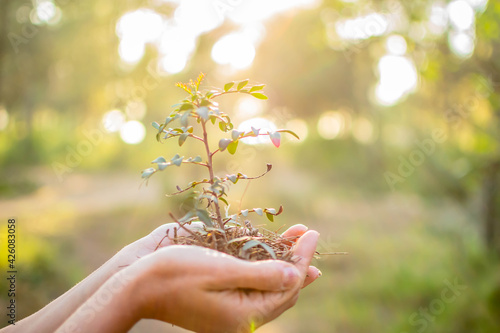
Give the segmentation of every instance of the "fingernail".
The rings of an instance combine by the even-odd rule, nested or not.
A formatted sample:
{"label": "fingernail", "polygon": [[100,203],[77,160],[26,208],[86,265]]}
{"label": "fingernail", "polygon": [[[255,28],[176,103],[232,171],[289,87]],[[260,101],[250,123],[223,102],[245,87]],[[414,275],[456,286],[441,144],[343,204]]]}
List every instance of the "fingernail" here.
{"label": "fingernail", "polygon": [[292,287],[297,281],[298,277],[299,277],[297,269],[296,269],[292,267],[286,267],[284,270],[284,286],[283,284],[284,289],[288,289]]}

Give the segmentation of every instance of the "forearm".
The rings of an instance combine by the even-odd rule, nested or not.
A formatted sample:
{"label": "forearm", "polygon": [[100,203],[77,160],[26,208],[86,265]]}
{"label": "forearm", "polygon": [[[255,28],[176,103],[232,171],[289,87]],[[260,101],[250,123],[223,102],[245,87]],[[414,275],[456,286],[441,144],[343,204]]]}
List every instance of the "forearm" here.
{"label": "forearm", "polygon": [[82,332],[105,333],[113,333],[126,332],[131,329],[140,318],[138,303],[134,301],[137,295],[134,293],[135,283],[136,280],[130,270],[123,270],[114,275],[91,296],[57,329],[56,333]]}
{"label": "forearm", "polygon": [[119,271],[126,261],[127,252],[131,251],[130,247],[126,247],[118,253],[90,275],[61,296],[37,312],[13,325],[3,328],[0,332],[4,333],[13,332],[35,332],[40,333],[53,332],[60,326],[93,294],[114,274]]}

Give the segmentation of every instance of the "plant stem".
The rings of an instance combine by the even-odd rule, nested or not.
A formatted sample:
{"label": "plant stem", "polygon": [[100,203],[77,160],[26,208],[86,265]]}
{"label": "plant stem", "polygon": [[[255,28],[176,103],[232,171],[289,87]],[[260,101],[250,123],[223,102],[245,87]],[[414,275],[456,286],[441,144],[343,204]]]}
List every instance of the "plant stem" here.
{"label": "plant stem", "polygon": [[[201,122],[203,133],[203,141],[205,146],[207,157],[207,166],[209,170],[210,182],[211,185],[215,184],[214,183],[214,176],[213,165],[212,154],[209,147],[208,140],[208,136],[206,128],[206,121],[202,120]],[[224,229],[224,224],[223,224],[219,206],[218,202],[214,201],[215,209],[217,216],[217,222],[219,226],[223,231]]]}

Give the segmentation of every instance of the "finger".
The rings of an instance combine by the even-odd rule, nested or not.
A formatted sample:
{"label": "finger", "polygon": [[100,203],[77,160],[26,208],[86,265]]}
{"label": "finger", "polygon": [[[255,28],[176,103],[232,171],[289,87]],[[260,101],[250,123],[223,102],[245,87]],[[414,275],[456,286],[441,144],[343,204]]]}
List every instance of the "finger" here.
{"label": "finger", "polygon": [[225,266],[218,266],[225,271],[221,274],[213,274],[219,278],[211,282],[216,284],[219,289],[252,289],[264,291],[281,291],[289,289],[295,286],[301,279],[301,275],[298,269],[292,264],[280,261],[272,260],[268,260],[256,262],[250,262],[234,258],[230,258]]}
{"label": "finger", "polygon": [[293,243],[309,229],[304,225],[300,224],[295,224],[297,225],[292,226],[288,229],[282,234],[282,237],[291,240],[287,242],[285,242],[289,245],[293,245],[292,241]]}
{"label": "finger", "polygon": [[310,263],[315,252],[319,233],[313,230],[309,230],[303,235],[299,239],[296,244],[294,251],[294,259],[296,263],[295,265],[304,276],[305,276],[308,269]]}
{"label": "finger", "polygon": [[321,271],[317,268],[313,266],[309,266],[306,277],[302,286],[302,288],[304,288],[313,282],[322,275]]}

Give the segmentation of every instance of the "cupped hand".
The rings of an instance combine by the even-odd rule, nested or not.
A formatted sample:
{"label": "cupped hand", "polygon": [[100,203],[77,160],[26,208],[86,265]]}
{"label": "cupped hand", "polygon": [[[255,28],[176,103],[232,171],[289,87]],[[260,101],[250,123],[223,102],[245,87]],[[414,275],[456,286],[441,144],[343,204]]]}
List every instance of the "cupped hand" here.
{"label": "cupped hand", "polygon": [[199,332],[247,332],[275,318],[295,304],[301,287],[315,279],[311,274],[316,269],[309,266],[315,251],[318,235],[316,231],[306,231],[305,226],[294,226],[284,233],[285,237],[294,238],[300,236],[296,242],[294,253],[295,264],[274,260],[251,262],[243,260],[209,249],[193,246],[166,246],[143,258],[124,270],[133,271],[136,276],[132,294],[137,296],[136,303],[140,318],[148,318],[157,319]]}

